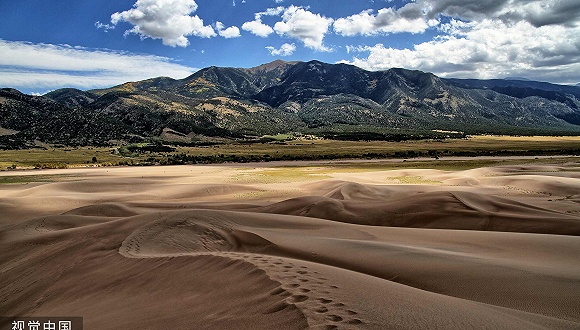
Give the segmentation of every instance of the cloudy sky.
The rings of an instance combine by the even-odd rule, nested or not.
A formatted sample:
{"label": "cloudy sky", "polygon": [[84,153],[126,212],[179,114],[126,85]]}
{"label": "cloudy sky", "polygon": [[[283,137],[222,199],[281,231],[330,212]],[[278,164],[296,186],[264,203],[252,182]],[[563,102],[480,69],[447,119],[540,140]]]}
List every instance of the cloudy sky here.
{"label": "cloudy sky", "polygon": [[0,13],[0,87],[14,87],[28,93],[42,93],[63,87],[86,89],[102,87],[159,76],[183,78],[201,68],[209,66],[251,67],[278,59],[289,61],[315,59],[331,63],[341,62],[353,64],[368,70],[382,70],[398,67],[428,71],[444,77],[475,78],[494,78],[519,77],[565,84],[580,83],[580,0],[315,0],[55,0],[3,1]]}

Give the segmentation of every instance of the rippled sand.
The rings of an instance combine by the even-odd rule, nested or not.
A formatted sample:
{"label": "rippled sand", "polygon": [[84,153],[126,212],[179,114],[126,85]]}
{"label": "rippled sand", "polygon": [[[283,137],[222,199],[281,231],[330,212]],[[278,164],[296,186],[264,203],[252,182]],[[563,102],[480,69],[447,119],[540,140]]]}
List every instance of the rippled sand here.
{"label": "rippled sand", "polygon": [[51,181],[0,185],[0,314],[7,316],[83,316],[85,329],[204,329],[329,329],[336,328],[403,329],[408,328],[481,329],[579,329],[580,321],[580,163],[573,161],[551,165],[525,165],[482,168],[464,171],[360,169],[319,164],[308,167],[283,168],[265,165],[191,166],[132,168],[108,168],[15,172],[0,175],[41,175]]}

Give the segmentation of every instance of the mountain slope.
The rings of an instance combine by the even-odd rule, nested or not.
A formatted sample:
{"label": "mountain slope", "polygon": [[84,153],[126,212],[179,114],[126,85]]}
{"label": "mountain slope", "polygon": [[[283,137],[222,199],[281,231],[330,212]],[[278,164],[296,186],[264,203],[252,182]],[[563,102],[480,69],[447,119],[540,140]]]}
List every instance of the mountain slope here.
{"label": "mountain slope", "polygon": [[188,142],[204,136],[234,138],[254,137],[269,134],[296,132],[323,135],[330,132],[397,134],[408,132],[428,132],[432,130],[455,130],[469,133],[532,134],[580,134],[580,88],[525,80],[506,80],[442,79],[430,73],[396,68],[385,71],[370,72],[348,64],[328,64],[317,61],[303,62],[275,61],[250,69],[210,67],[199,71],[184,79],[161,77],[127,83],[106,89],[87,91],[63,89],[38,97],[24,95],[14,90],[3,89],[0,94],[0,129],[11,134],[0,136],[4,144],[29,145],[36,140],[50,143],[73,144],[103,144],[113,140],[135,141],[166,136],[163,132],[172,131],[182,137],[181,141]]}
{"label": "mountain slope", "polygon": [[98,97],[98,95],[94,93],[80,90],[72,88],[66,88],[53,91],[43,95],[53,100],[61,103],[67,106],[72,107],[83,107],[88,105],[95,101]]}
{"label": "mountain slope", "polygon": [[[376,122],[380,125],[390,125],[394,122],[399,122],[404,127],[418,127],[413,125],[431,129],[448,128],[479,132],[483,128],[492,133],[495,128],[508,133],[510,128],[578,130],[578,100],[576,88],[535,82],[503,81],[504,85],[497,86],[498,92],[491,88],[485,88],[485,81],[474,81],[482,83],[482,88],[478,88],[474,83],[461,85],[457,80],[444,80],[430,73],[401,69],[392,69],[381,72],[369,72],[353,66],[342,64],[334,65],[313,61],[295,65],[284,74],[279,84],[263,90],[254,97],[274,107],[288,108],[285,103],[291,102],[293,108],[297,109],[296,103],[302,105],[312,104],[313,100],[318,100],[327,105],[317,108],[327,114],[326,108],[342,109],[339,105],[326,102],[329,97],[339,95],[351,95],[372,101],[378,105],[379,114],[370,115],[368,108],[360,110],[358,123],[367,124],[377,117],[388,117],[390,120]],[[307,107],[310,116],[318,120],[318,125],[346,122],[339,110],[334,114],[335,120],[321,121],[324,116],[317,116],[313,107]],[[508,88],[520,89],[528,95],[508,93]],[[345,120],[354,125],[357,121]]]}
{"label": "mountain slope", "polygon": [[46,97],[40,97],[25,95],[13,89],[0,89],[0,127],[18,131],[14,134],[0,136],[0,148],[20,148],[33,145],[35,141],[55,143],[69,145],[101,145],[110,140],[119,139],[127,139],[129,134],[135,133],[131,128],[103,114],[93,112],[89,109],[81,107],[70,107]]}

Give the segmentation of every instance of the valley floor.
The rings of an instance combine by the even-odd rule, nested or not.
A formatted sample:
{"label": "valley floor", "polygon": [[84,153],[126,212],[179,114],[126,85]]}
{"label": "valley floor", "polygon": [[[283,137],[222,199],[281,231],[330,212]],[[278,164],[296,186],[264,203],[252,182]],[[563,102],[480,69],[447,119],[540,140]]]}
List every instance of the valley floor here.
{"label": "valley floor", "polygon": [[[262,143],[245,143],[237,142],[221,143],[213,145],[167,148],[174,151],[167,151],[165,147],[159,148],[146,143],[112,147],[55,147],[45,146],[40,149],[0,150],[0,169],[64,168],[127,165],[153,165],[225,163],[231,163],[287,161],[345,160],[405,159],[412,161],[418,158],[436,158],[465,157],[472,159],[492,156],[494,160],[504,161],[507,157],[522,156],[530,157],[576,155],[580,155],[580,136],[498,136],[480,135],[462,139],[452,139],[436,140],[430,139],[395,142],[383,141],[360,141],[308,140],[300,139]],[[481,165],[490,165],[489,160]]]}
{"label": "valley floor", "polygon": [[[349,162],[249,164],[101,168],[2,172],[0,194],[0,316],[83,316],[85,329],[273,329],[437,329],[536,329],[580,329],[580,158],[555,159],[512,158],[508,163],[494,166],[458,166],[459,158],[430,169],[393,165],[387,162]],[[484,160],[471,160],[478,165]]]}

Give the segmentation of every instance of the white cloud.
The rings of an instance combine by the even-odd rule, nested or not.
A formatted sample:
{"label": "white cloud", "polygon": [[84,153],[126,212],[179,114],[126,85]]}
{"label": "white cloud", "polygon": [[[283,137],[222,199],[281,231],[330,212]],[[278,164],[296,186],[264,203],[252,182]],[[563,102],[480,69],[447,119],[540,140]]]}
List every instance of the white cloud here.
{"label": "white cloud", "polygon": [[220,31],[219,30],[219,35],[225,38],[236,38],[241,36],[239,28],[235,26],[232,26]]}
{"label": "white cloud", "polygon": [[216,31],[217,29],[219,35],[225,38],[236,38],[241,36],[239,28],[235,26],[230,26],[232,27],[225,28],[225,25],[221,22],[217,21],[219,22],[216,22]]}
{"label": "white cloud", "polygon": [[[517,76],[560,83],[575,83],[580,81],[580,1],[573,0],[414,0],[399,8],[391,7],[379,10],[376,14],[370,10],[336,20],[333,25],[335,32],[344,36],[371,35],[405,32],[420,33],[433,26],[441,34],[427,41],[406,49],[398,49],[379,44],[372,46],[346,46],[347,54],[360,53],[345,63],[351,63],[370,70],[380,70],[397,67],[430,71],[443,76],[471,78],[497,78]],[[451,20],[444,24],[439,22]]]}
{"label": "white cloud", "polygon": [[73,87],[85,89],[107,87],[130,81],[135,81],[160,76],[169,76],[177,79],[185,77],[198,70],[170,62],[170,58],[148,55],[133,54],[108,50],[95,50],[65,45],[37,44],[0,40],[0,86],[12,87],[22,89],[55,89],[65,87]]}
{"label": "white cloud", "polygon": [[348,54],[353,53],[358,53],[367,51],[370,49],[366,46],[360,46],[346,45],[345,48]]}
{"label": "white cloud", "polygon": [[417,0],[405,4],[402,8],[389,7],[381,9],[374,15],[372,10],[367,10],[355,15],[337,19],[334,23],[335,32],[344,36],[364,35],[366,36],[384,33],[398,33],[402,32],[421,33],[431,27],[438,25],[440,17],[450,17],[468,21],[490,19],[501,21],[505,23],[516,23],[525,20],[535,27],[540,27],[550,25],[557,25],[576,26],[580,25],[580,1],[576,0],[439,0]]}
{"label": "white cloud", "polygon": [[103,29],[104,31],[105,32],[109,32],[107,31],[115,28],[115,26],[114,25],[101,23],[102,22],[99,21],[95,22],[95,27],[98,29]]}
{"label": "white cloud", "polygon": [[272,56],[288,56],[293,54],[296,49],[296,48],[295,44],[291,44],[285,43],[278,49],[274,48],[276,47],[268,46],[265,48],[269,50],[269,51]]}
{"label": "white cloud", "polygon": [[412,49],[394,49],[380,44],[370,47],[350,47],[349,51],[368,52],[368,56],[361,58],[356,57],[346,62],[371,70],[381,70],[397,67],[430,71],[442,76],[472,78],[499,78],[511,76],[523,76],[533,79],[564,83],[574,83],[580,81],[580,27],[571,28],[563,26],[549,25],[535,27],[529,22],[506,23],[496,20],[485,19],[478,22],[464,22],[453,20],[449,24],[441,26],[441,30],[448,34],[427,42],[415,45]]}
{"label": "white cloud", "polygon": [[282,36],[286,36],[297,39],[302,41],[306,47],[320,51],[330,51],[332,50],[323,45],[323,40],[325,35],[328,31],[329,27],[333,20],[331,18],[327,18],[319,14],[315,14],[301,7],[291,6],[284,10],[281,22],[277,22],[274,26],[276,33]]}
{"label": "white cloud", "polygon": [[282,7],[278,7],[274,8],[269,8],[263,12],[259,12],[255,14],[255,20],[243,23],[242,29],[260,37],[267,37],[275,31],[270,26],[263,23],[261,18],[264,16],[275,16],[279,15],[283,12],[284,8]]}
{"label": "white cloud", "polygon": [[135,26],[131,29],[126,31],[126,34],[136,34],[143,38],[162,39],[163,44],[174,47],[176,46],[185,47],[189,45],[188,36],[194,36],[208,38],[217,35],[211,26],[205,26],[202,19],[197,16],[189,16],[196,11],[198,7],[194,0],[137,0],[132,9],[121,12],[117,12],[111,15],[111,21],[114,26],[123,21],[129,22]]}
{"label": "white cloud", "polygon": [[242,28],[244,30],[250,32],[255,35],[262,37],[266,37],[273,33],[274,31],[271,27],[267,25],[262,23],[261,19],[256,19],[253,21],[251,21],[243,23]]}
{"label": "white cloud", "polygon": [[346,36],[353,36],[359,34],[365,35],[369,35],[374,33],[376,29],[374,25],[376,18],[372,16],[372,10],[367,10],[355,15],[344,18],[340,18],[336,20],[333,24],[334,30],[339,34]]}
{"label": "white cloud", "polygon": [[427,19],[421,15],[415,15],[405,16],[404,8],[410,5],[416,4],[409,4],[399,11],[392,8],[384,8],[379,10],[375,16],[372,10],[367,10],[355,15],[344,18],[340,18],[335,21],[333,25],[335,32],[344,36],[364,35],[366,36],[380,34],[408,32],[413,33],[421,33],[431,27],[436,26],[440,22],[436,19]]}
{"label": "white cloud", "polygon": [[277,16],[283,13],[285,9],[284,7],[280,6],[279,7],[269,8],[262,12],[257,13],[256,15],[260,17],[265,16]]}

